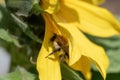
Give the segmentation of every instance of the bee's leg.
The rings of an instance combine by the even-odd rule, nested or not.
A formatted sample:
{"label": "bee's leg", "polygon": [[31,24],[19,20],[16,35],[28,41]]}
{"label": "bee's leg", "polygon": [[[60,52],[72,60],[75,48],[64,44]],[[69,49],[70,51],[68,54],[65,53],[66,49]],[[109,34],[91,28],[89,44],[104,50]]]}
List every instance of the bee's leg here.
{"label": "bee's leg", "polygon": [[56,49],[45,57],[46,58],[55,53],[61,50],[61,48],[57,48],[59,49]]}
{"label": "bee's leg", "polygon": [[60,61],[63,62],[64,62],[66,58],[65,57],[65,53],[61,48],[61,53],[62,53],[59,57]]}
{"label": "bee's leg", "polygon": [[69,57],[68,53],[65,53],[65,55],[63,55],[69,59]]}
{"label": "bee's leg", "polygon": [[62,53],[59,57],[60,61],[63,62],[65,61],[64,55]]}
{"label": "bee's leg", "polygon": [[67,53],[64,53],[60,55],[59,58],[61,62],[65,62],[66,59],[69,59],[69,57]]}

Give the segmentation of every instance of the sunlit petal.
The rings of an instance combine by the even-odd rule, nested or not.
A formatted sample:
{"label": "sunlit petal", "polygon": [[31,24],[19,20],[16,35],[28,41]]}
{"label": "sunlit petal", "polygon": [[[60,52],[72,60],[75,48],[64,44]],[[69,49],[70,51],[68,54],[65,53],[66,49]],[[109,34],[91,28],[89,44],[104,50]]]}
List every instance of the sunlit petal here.
{"label": "sunlit petal", "polygon": [[[40,52],[38,57],[37,64],[37,68],[40,75],[40,79],[43,80],[61,80],[61,75],[59,61],[59,57],[58,59],[55,55],[51,55],[50,58],[45,58],[47,55],[53,51],[52,46],[54,45],[50,45],[49,42],[54,33],[63,36],[68,40],[69,46],[69,50],[68,55],[69,53],[69,58],[67,61],[68,65],[75,69],[81,71],[86,78],[88,80],[91,78],[91,74],[90,70],[91,66],[90,63],[93,62],[97,67],[104,79],[106,78],[106,71],[108,67],[109,63],[109,61],[107,55],[106,55],[104,50],[102,47],[95,44],[90,41],[83,33],[84,32],[89,34],[92,35],[100,37],[109,37],[111,36],[120,34],[120,25],[112,15],[108,11],[103,8],[96,6],[96,4],[101,3],[105,0],[89,0],[91,1],[85,0],[43,0],[41,5],[42,7],[47,13],[43,13],[43,15],[45,19],[46,25],[45,36],[43,44]],[[85,2],[88,1],[88,3]]]}
{"label": "sunlit petal", "polygon": [[92,4],[99,5],[104,3],[106,1],[104,0],[82,0]]}
{"label": "sunlit petal", "polygon": [[[59,7],[59,0],[42,0],[41,4],[42,2],[41,6],[45,11],[51,14],[56,13],[59,9],[60,5]],[[42,4],[43,4],[43,5],[42,6]]]}
{"label": "sunlit petal", "polygon": [[72,66],[73,69],[81,71],[84,76],[85,76],[86,80],[90,80],[91,78],[91,66],[89,58],[88,58],[84,56],[83,56],[73,65]]}
{"label": "sunlit petal", "polygon": [[54,33],[58,31],[56,30],[58,29],[54,28],[54,24],[50,23],[52,22],[47,18],[45,18],[46,24],[46,29],[44,41],[42,45],[42,47],[39,54],[37,61],[37,69],[39,73],[39,76],[40,80],[61,80],[61,76],[60,65],[58,59],[55,59],[57,58],[53,55],[50,56],[50,58],[45,58],[48,54],[52,52],[52,48],[51,50],[52,45],[51,47],[49,43],[51,37],[53,36],[53,31]]}
{"label": "sunlit petal", "polygon": [[71,0],[64,0],[64,4],[61,4],[61,8],[58,14],[55,14],[55,17],[56,15],[59,19],[59,22],[64,23],[74,23],[74,25],[84,32],[85,32],[92,35],[102,37],[108,37],[118,34],[120,34],[120,25],[112,15],[106,10],[105,9],[94,6],[91,5],[82,1],[75,0],[77,1]]}

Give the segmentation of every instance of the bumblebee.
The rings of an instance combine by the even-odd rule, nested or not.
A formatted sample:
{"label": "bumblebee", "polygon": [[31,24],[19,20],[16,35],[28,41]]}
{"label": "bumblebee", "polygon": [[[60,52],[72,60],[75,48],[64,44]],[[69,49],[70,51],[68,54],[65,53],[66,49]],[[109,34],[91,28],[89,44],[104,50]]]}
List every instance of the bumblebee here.
{"label": "bumblebee", "polygon": [[54,34],[54,36],[50,39],[50,43],[51,41],[53,46],[53,51],[49,54],[46,56],[46,58],[53,54],[58,53],[56,52],[61,52],[61,55],[59,57],[60,61],[63,61],[61,62],[65,61],[66,58],[69,59],[68,50],[69,49],[68,45],[68,41],[65,37],[60,35]]}

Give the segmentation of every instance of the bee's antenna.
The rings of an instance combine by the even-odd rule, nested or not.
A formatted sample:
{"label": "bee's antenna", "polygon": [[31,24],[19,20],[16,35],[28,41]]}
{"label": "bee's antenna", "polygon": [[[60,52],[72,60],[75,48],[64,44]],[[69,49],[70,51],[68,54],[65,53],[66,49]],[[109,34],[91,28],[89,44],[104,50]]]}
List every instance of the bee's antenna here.
{"label": "bee's antenna", "polygon": [[56,38],[56,34],[54,32],[53,35],[54,33],[53,37],[51,37],[48,43],[53,42]]}
{"label": "bee's antenna", "polygon": [[44,58],[48,58],[51,54],[52,56],[53,52],[49,54]]}

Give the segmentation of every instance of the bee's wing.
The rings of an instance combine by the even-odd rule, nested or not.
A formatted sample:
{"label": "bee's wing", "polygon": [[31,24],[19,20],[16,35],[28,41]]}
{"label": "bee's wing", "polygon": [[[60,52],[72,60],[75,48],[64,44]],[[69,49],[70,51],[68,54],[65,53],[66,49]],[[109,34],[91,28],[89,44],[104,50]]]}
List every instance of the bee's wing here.
{"label": "bee's wing", "polygon": [[61,47],[63,51],[64,49],[64,53],[68,58],[69,60],[69,47],[67,46],[62,46],[63,47]]}

